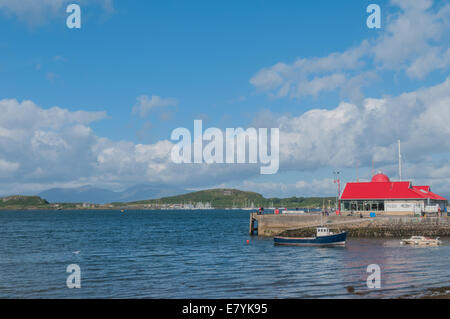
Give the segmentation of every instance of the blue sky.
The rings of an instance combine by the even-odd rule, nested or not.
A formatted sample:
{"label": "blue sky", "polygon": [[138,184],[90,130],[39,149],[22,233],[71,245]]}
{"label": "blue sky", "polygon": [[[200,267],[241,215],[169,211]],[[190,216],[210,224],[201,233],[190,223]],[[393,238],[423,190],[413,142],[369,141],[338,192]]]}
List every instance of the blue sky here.
{"label": "blue sky", "polygon": [[[136,132],[128,127],[141,124],[129,114],[131,107],[141,94],[178,97],[180,103],[170,123],[152,123],[154,128],[147,138],[152,141],[168,137],[173,125],[192,125],[192,120],[199,114],[208,114],[212,125],[244,125],[248,123],[248,113],[255,113],[264,108],[277,112],[301,112],[311,105],[326,105],[330,99],[311,101],[271,101],[256,93],[249,82],[250,77],[261,68],[279,61],[291,61],[300,55],[304,57],[323,55],[357,44],[372,32],[365,25],[365,1],[354,5],[345,5],[331,1],[310,2],[305,5],[298,1],[286,1],[282,4],[273,1],[241,2],[197,1],[193,2],[171,1],[115,1],[115,12],[107,17],[98,7],[82,7],[82,30],[69,30],[65,25],[65,13],[51,18],[43,25],[28,25],[14,19],[2,17],[0,26],[4,33],[1,57],[5,76],[1,78],[6,97],[30,99],[43,106],[59,105],[70,110],[107,110],[112,120],[95,124],[97,132],[116,140],[137,140]],[[56,78],[49,81],[48,73],[55,74]],[[245,103],[237,103],[241,97],[245,97]],[[232,121],[222,120],[230,116]],[[54,60],[60,56],[64,60]]]}
{"label": "blue sky", "polygon": [[[450,64],[448,60],[448,1],[436,2],[421,0],[407,6],[397,0],[376,2],[382,9],[382,29],[368,29],[366,7],[375,1],[135,1],[107,0],[77,1],[53,0],[48,2],[0,0],[0,98],[8,108],[20,107],[23,101],[31,101],[37,113],[55,106],[73,113],[81,110],[97,115],[97,120],[62,120],[51,114],[44,116],[67,124],[39,126],[25,134],[34,153],[26,151],[27,141],[17,142],[23,147],[12,151],[7,141],[1,144],[4,182],[0,192],[33,192],[56,186],[67,187],[88,184],[117,189],[139,183],[161,183],[195,189],[218,186],[246,188],[277,196],[328,195],[333,193],[332,171],[337,168],[343,170],[343,178],[348,181],[356,178],[355,163],[360,162],[360,177],[369,178],[373,159],[377,168],[395,175],[394,144],[398,138],[405,140],[405,156],[411,179],[437,184],[438,190],[446,191],[444,177],[434,180],[420,168],[425,162],[431,172],[441,169],[444,175],[450,170],[446,155],[450,150],[445,143],[430,149],[430,141],[436,141],[435,131],[429,133],[426,147],[414,147],[417,142],[410,139],[411,122],[418,116],[406,101],[404,130],[383,136],[367,127],[369,121],[355,125],[344,123],[329,135],[314,136],[329,152],[317,153],[311,145],[282,143],[287,150],[283,151],[279,173],[273,176],[261,176],[244,167],[228,167],[200,168],[194,172],[192,168],[172,167],[161,157],[153,158],[163,147],[157,143],[169,140],[173,129],[180,126],[192,129],[194,119],[203,119],[205,127],[215,126],[220,128],[271,124],[286,127],[308,122],[304,114],[312,110],[327,110],[323,123],[340,114],[339,104],[350,103],[360,109],[371,99],[387,99],[388,104],[402,105],[397,99],[405,93],[428,89],[445,84]],[[79,3],[82,10],[82,29],[67,29],[65,8],[68,3]],[[132,111],[142,96],[172,100],[166,105],[154,107],[143,116]],[[139,152],[136,145],[158,145],[144,161],[135,154],[129,159],[125,152]],[[338,139],[349,126],[356,130],[348,136],[350,157],[333,149],[345,147],[347,141]],[[67,131],[75,126],[89,130],[83,141],[76,142]],[[57,173],[68,168],[67,158],[74,159],[74,175]],[[311,129],[296,132],[302,142],[315,132]],[[4,118],[4,127],[18,127],[12,119]],[[445,140],[448,133],[444,128],[438,137]],[[448,100],[444,95],[436,104],[441,106]],[[337,58],[327,65],[325,57]],[[298,68],[293,65],[301,59],[305,60]],[[283,78],[275,84],[274,76]],[[283,63],[282,72],[275,66]],[[317,130],[325,131],[333,124]],[[402,111],[397,114],[402,122]],[[412,24],[404,28],[405,21]]]}

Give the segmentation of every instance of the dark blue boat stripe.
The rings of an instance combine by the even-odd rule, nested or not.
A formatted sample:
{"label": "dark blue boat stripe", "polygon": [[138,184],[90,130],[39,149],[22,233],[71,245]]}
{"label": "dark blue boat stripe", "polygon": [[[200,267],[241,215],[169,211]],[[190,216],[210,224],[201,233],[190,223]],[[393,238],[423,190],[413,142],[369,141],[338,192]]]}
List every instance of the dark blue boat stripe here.
{"label": "dark blue boat stripe", "polygon": [[342,233],[330,235],[328,236],[322,236],[314,238],[304,238],[274,237],[274,242],[278,244],[330,244],[344,242],[346,241],[346,237],[347,233],[346,232],[342,232]]}

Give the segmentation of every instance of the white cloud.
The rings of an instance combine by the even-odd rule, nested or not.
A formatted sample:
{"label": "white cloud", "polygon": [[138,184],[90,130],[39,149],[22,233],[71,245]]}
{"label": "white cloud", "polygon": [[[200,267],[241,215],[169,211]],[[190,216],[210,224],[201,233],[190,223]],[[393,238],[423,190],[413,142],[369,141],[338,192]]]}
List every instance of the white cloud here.
{"label": "white cloud", "polygon": [[423,79],[431,72],[435,70],[447,70],[450,66],[450,59],[449,40],[447,36],[450,31],[450,4],[444,4],[436,8],[432,6],[433,1],[424,1],[406,2],[398,0],[392,0],[391,5],[401,7],[401,13],[389,16],[383,27],[379,36],[373,39],[362,41],[360,45],[341,52],[336,52],[324,57],[300,58],[290,64],[280,62],[272,66],[261,69],[250,79],[250,83],[259,91],[266,92],[271,96],[278,97],[288,96],[294,98],[298,98],[309,95],[316,96],[323,92],[339,90],[344,97],[361,98],[360,88],[367,86],[383,70],[403,71],[410,77],[416,79]]}
{"label": "white cloud", "polygon": [[437,70],[448,69],[450,66],[450,47],[446,50],[439,48],[429,48],[429,51],[418,57],[407,67],[406,72],[409,77],[419,79],[424,79],[431,71]]}
{"label": "white cloud", "polygon": [[9,175],[14,172],[17,171],[20,166],[20,164],[19,163],[11,162],[1,159],[0,160],[0,177],[4,177]]}
{"label": "white cloud", "polygon": [[53,57],[53,61],[60,62],[67,62],[67,59],[65,57],[58,55],[57,55]]}
{"label": "white cloud", "polygon": [[8,181],[15,180],[24,182],[33,180],[38,176],[44,180],[57,179],[62,180],[72,179],[74,175],[79,174],[83,175],[89,173],[88,165],[89,152],[84,148],[89,146],[87,142],[93,140],[92,134],[86,125],[106,117],[106,112],[94,112],[78,111],[74,112],[56,107],[48,109],[42,109],[30,101],[20,102],[13,100],[0,100],[0,151],[5,156],[4,160],[20,164]]}
{"label": "white cloud", "polygon": [[159,107],[174,106],[178,104],[177,99],[173,98],[161,98],[160,96],[152,95],[150,99],[147,95],[142,95],[137,98],[138,103],[132,108],[133,114],[138,114],[142,117],[147,116],[150,111],[155,108]]}
{"label": "white cloud", "polygon": [[62,9],[64,4],[68,3],[70,0],[19,0],[21,1],[13,0],[0,0],[0,8],[7,13],[16,15],[19,19],[25,22],[32,24],[39,24],[43,22],[48,15],[52,15],[59,11],[64,12]]}
{"label": "white cloud", "polygon": [[279,97],[289,95],[293,97],[300,97],[306,95],[311,95],[316,96],[323,91],[328,91],[337,89],[345,85],[349,77],[353,77],[354,75],[344,73],[343,71],[348,71],[357,70],[365,65],[364,57],[369,51],[368,41],[364,41],[360,46],[353,48],[342,53],[334,53],[322,58],[312,58],[308,59],[302,58],[298,59],[292,64],[278,63],[272,67],[262,69],[254,76],[250,79],[250,83],[255,86],[258,90],[265,91],[276,91],[274,95]]}
{"label": "white cloud", "polygon": [[32,129],[41,128],[60,129],[66,125],[79,123],[80,124],[88,124],[106,118],[107,114],[103,111],[97,112],[77,111],[73,112],[56,106],[49,109],[43,109],[39,107],[31,101],[26,100],[20,103],[14,99],[4,99],[0,101],[0,114],[3,114],[0,118],[0,126],[4,129]]}
{"label": "white cloud", "polygon": [[[152,144],[137,144],[126,141],[113,141],[96,135],[89,126],[91,122],[107,118],[106,112],[71,111],[57,107],[43,109],[30,101],[0,100],[0,173],[1,177],[0,192],[22,189],[37,190],[58,186],[78,186],[88,184],[106,187],[124,187],[140,183],[150,183],[183,187],[208,187],[222,183],[238,185],[266,193],[265,189],[275,187],[282,192],[308,195],[333,194],[333,185],[328,179],[286,184],[278,182],[271,182],[258,185],[246,181],[259,175],[259,164],[230,165],[214,164],[192,164],[178,165],[171,162],[170,155],[173,143],[167,140],[162,140]],[[280,172],[295,171],[299,172],[319,169],[355,167],[357,162],[366,167],[374,160],[377,168],[386,167],[391,171],[396,161],[396,139],[401,139],[404,156],[408,161],[409,173],[414,173],[413,165],[430,167],[423,171],[438,185],[442,185],[448,170],[448,160],[441,162],[432,159],[440,156],[446,159],[450,150],[450,78],[441,84],[393,97],[378,99],[365,99],[362,104],[340,103],[335,109],[312,109],[299,116],[271,115],[259,120],[260,127],[280,127]],[[433,167],[439,169],[433,173]],[[417,173],[418,178],[424,177]]]}
{"label": "white cloud", "polygon": [[311,110],[297,117],[287,116],[278,117],[276,121],[272,120],[272,126],[280,126],[280,170],[293,170],[302,171],[330,167],[356,167],[357,163],[361,166],[370,167],[373,159],[377,167],[395,164],[397,157],[397,140],[401,139],[403,153],[410,163],[417,163],[433,165],[440,165],[432,158],[447,155],[450,151],[450,128],[448,124],[450,120],[450,77],[445,82],[435,86],[408,93],[395,97],[388,97],[381,99],[366,99],[361,106],[343,102],[336,108],[331,110],[319,109]]}
{"label": "white cloud", "polygon": [[14,190],[23,193],[23,191],[34,192],[53,187],[86,185],[91,184],[99,186],[121,188],[140,183],[150,183],[172,185],[201,185],[212,183],[212,179],[229,181],[231,176],[240,177],[250,176],[258,171],[258,166],[212,165],[177,165],[172,163],[170,155],[173,143],[167,140],[162,140],[152,144],[137,144],[126,141],[112,141],[107,138],[96,136],[89,126],[92,122],[107,118],[107,113],[101,112],[71,111],[57,107],[43,109],[31,101],[19,102],[11,98],[10,100],[0,100],[0,159],[0,194],[9,193]]}
{"label": "white cloud", "polygon": [[[66,6],[74,1],[69,0],[0,0],[0,10],[10,16],[16,16],[21,21],[31,25],[41,25],[47,22],[51,18],[55,16],[61,16],[66,15]],[[76,2],[83,6],[94,5],[99,6],[108,14],[113,13],[114,11],[113,0],[81,0]]]}
{"label": "white cloud", "polygon": [[[448,157],[450,153],[450,78],[440,84],[396,96],[379,99],[367,98],[361,104],[341,103],[334,109],[313,109],[298,116],[266,114],[257,119],[257,127],[280,127],[280,172],[287,171],[308,172],[327,169],[331,172],[333,168],[349,169],[354,170],[356,166],[370,168],[373,160],[376,169],[381,169],[395,178],[397,174],[397,140],[401,139],[404,162],[403,176],[419,184],[429,184],[439,193],[448,194],[448,187],[450,167]],[[299,181],[296,185],[276,182],[252,183],[243,183],[248,188],[268,194],[304,194],[308,195],[325,194],[333,194],[333,184],[313,181]]]}

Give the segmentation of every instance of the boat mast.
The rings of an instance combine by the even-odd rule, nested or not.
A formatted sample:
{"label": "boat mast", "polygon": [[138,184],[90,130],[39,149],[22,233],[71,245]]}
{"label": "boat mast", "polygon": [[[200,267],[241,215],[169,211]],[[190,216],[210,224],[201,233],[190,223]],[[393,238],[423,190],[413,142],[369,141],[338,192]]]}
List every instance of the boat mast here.
{"label": "boat mast", "polygon": [[325,208],[324,200],[323,198],[323,202],[321,216],[321,222],[320,226],[323,226],[323,216]]}
{"label": "boat mast", "polygon": [[[336,211],[340,210],[340,204],[339,200],[340,194],[340,178],[339,176],[340,172],[341,171],[337,170],[332,173],[335,175],[334,182],[335,183],[337,184],[337,193],[335,205]],[[359,182],[359,177],[358,180]]]}

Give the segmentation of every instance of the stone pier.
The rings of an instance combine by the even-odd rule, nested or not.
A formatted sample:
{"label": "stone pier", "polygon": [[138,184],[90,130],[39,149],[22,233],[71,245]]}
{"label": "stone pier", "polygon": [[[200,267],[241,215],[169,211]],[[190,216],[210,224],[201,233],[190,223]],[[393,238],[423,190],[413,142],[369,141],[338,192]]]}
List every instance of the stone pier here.
{"label": "stone pier", "polygon": [[[443,236],[450,236],[450,217],[413,217],[383,216],[371,218],[367,217],[362,218],[350,216],[334,216],[324,216],[322,219],[323,225],[328,227],[333,231],[339,231],[346,230],[349,237],[390,237],[394,238],[407,237],[414,235],[420,235],[432,237]],[[300,215],[279,214],[281,215],[269,214],[257,215],[256,213],[252,213],[250,220],[256,221],[257,232],[259,236],[268,236],[270,237],[280,235],[298,237],[315,235],[315,228],[321,224],[321,218],[320,214],[308,214]]]}

